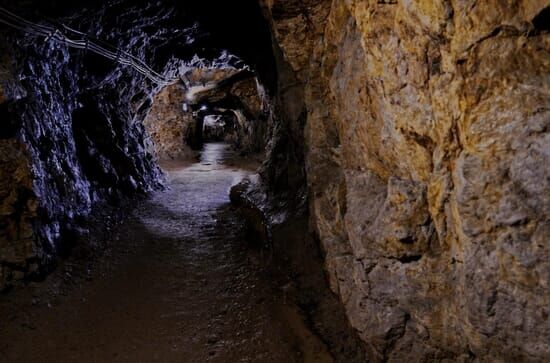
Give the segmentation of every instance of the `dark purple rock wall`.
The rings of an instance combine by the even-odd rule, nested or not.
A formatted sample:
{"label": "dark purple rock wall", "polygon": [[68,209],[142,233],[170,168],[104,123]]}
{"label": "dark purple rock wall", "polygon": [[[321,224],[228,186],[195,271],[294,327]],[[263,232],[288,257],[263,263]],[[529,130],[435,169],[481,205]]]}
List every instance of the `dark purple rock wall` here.
{"label": "dark purple rock wall", "polygon": [[[148,154],[146,133],[142,124],[158,88],[134,70],[85,51],[70,49],[65,45],[0,26],[0,164],[2,171],[0,183],[0,290],[18,281],[42,275],[55,265],[56,256],[70,248],[81,234],[86,234],[86,221],[96,206],[104,204],[115,205],[134,196],[146,193],[161,185],[162,176],[152,155]],[[213,60],[225,50],[238,55],[259,72],[259,76],[269,89],[273,89],[276,77],[271,49],[270,34],[255,0],[244,1],[237,6],[214,0],[194,4],[176,1],[120,0],[107,2],[94,0],[75,2],[60,0],[45,2],[34,0],[23,0],[16,3],[0,0],[0,5],[28,19],[38,22],[63,23],[129,52],[159,71],[174,71],[180,60],[189,60],[197,54],[199,58]]]}
{"label": "dark purple rock wall", "polygon": [[[4,178],[0,181],[2,212],[0,216],[0,226],[10,226],[12,233],[0,234],[0,289],[18,280],[40,275],[50,269],[58,254],[71,246],[81,233],[85,233],[85,222],[95,206],[104,203],[115,205],[126,198],[149,192],[160,185],[161,174],[154,161],[145,149],[145,133],[141,120],[148,108],[152,85],[136,72],[94,55],[68,49],[65,45],[3,29],[0,36],[9,52],[3,59],[5,71],[2,75],[3,98],[1,108],[3,121],[0,144],[2,154],[0,160],[8,166],[4,170],[24,170],[22,181]],[[145,28],[166,18],[162,8],[134,9],[128,8],[126,16],[117,16],[119,9],[108,7],[96,12],[95,17],[104,21],[102,27],[81,22],[85,14],[65,20],[82,28],[87,28],[98,37],[131,51],[142,59],[155,63],[150,40],[164,30],[161,26],[155,29],[156,34],[148,33]],[[15,150],[20,157],[13,157]]]}

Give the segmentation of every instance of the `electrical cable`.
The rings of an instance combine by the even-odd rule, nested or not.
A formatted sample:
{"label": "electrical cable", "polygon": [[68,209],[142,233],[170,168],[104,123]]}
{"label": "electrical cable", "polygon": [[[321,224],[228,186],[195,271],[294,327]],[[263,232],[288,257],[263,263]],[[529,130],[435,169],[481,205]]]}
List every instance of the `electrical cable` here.
{"label": "electrical cable", "polygon": [[[72,48],[89,51],[116,62],[122,65],[129,66],[156,84],[163,86],[169,85],[179,81],[179,77],[168,78],[159,73],[154,70],[139,58],[129,53],[106,42],[92,38],[87,35],[64,24],[60,24],[55,27],[31,22],[13,13],[0,6],[0,23],[20,31],[39,37],[44,37],[47,41],[52,40],[59,43],[63,43]],[[71,38],[68,33],[73,34],[79,38]]]}

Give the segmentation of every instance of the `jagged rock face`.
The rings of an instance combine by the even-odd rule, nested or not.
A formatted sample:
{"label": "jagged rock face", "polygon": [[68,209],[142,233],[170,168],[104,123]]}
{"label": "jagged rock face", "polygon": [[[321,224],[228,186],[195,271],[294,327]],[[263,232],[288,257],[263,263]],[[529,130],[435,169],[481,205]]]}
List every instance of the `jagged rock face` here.
{"label": "jagged rock face", "polygon": [[233,111],[236,121],[236,128],[235,132],[234,143],[241,150],[246,153],[263,153],[266,145],[266,138],[268,126],[267,121],[270,113],[269,106],[270,102],[263,88],[256,78],[249,78],[235,83],[229,91],[229,96],[234,100],[237,106]]}
{"label": "jagged rock face", "polygon": [[[2,271],[0,290],[18,280],[48,271],[55,264],[56,256],[86,233],[85,224],[93,208],[103,203],[115,205],[129,197],[148,192],[160,186],[161,174],[149,149],[148,136],[142,123],[152,103],[151,99],[158,90],[135,71],[86,52],[71,50],[62,44],[35,38],[2,26],[0,36],[0,139],[2,154],[0,159],[8,174],[0,182],[0,204],[2,211],[0,218],[0,263]],[[222,54],[221,40],[234,39],[225,49],[237,50],[250,60],[249,65],[259,65],[262,58],[269,64],[269,43],[250,45],[269,34],[260,15],[251,23],[237,20],[260,12],[255,0],[242,1],[238,7],[220,2],[226,11],[221,13],[219,19],[227,24],[237,19],[235,26],[223,26],[209,21],[212,2],[183,3],[177,1],[119,0],[110,2],[87,0],[80,2],[58,0],[47,3],[34,0],[15,2],[0,0],[0,5],[33,20],[42,21],[40,13],[129,52],[159,71],[171,72],[181,65],[181,60],[204,59],[210,63]],[[32,237],[27,236],[29,223],[32,227]],[[194,26],[197,18],[205,28]],[[252,34],[252,37],[232,36],[236,34]],[[17,180],[10,176],[12,171],[18,173]],[[14,228],[21,229],[22,233],[12,233]],[[26,178],[22,176],[25,170],[29,172]]]}
{"label": "jagged rock face", "polygon": [[[0,107],[4,122],[1,133],[3,177],[1,182],[2,230],[0,237],[0,262],[3,272],[0,281],[0,289],[19,281],[48,271],[55,262],[57,254],[70,247],[85,231],[86,220],[94,207],[102,203],[116,204],[124,198],[145,193],[159,186],[160,172],[145,146],[145,131],[141,123],[152,88],[150,84],[127,68],[117,67],[100,58],[68,50],[64,45],[41,41],[16,33],[4,32],[1,38],[7,49],[1,79],[4,102]],[[146,60],[153,60],[146,53],[150,35],[143,29],[156,21],[162,22],[164,17],[150,8],[149,16],[138,17],[141,23],[134,22],[139,9],[128,9],[128,18],[116,17],[117,31],[110,27],[109,19],[116,16],[116,9],[101,8],[95,14],[104,18],[103,29],[96,23],[90,31],[107,38],[110,31],[123,36],[119,39],[121,46],[141,44],[132,48],[136,55]],[[87,25],[80,23],[81,29]]]}
{"label": "jagged rock face", "polygon": [[264,107],[266,102],[264,93],[256,78],[249,78],[236,83],[231,87],[230,94],[238,99],[242,102],[244,111],[245,112],[255,118],[259,118],[264,111]]}
{"label": "jagged rock face", "polygon": [[312,224],[326,253],[326,266],[332,287],[345,305],[349,319],[364,340],[373,361],[456,359],[463,360],[544,361],[550,357],[549,288],[550,268],[548,242],[550,213],[549,134],[550,36],[547,31],[549,1],[442,1],[387,1],[272,0],[263,3],[285,60],[278,63],[290,66],[303,88],[306,112],[306,162]]}
{"label": "jagged rock face", "polygon": [[154,96],[152,107],[144,121],[144,124],[148,134],[152,140],[151,146],[156,157],[160,160],[191,160],[195,158],[196,154],[192,149],[188,140],[192,140],[197,133],[197,129],[198,125],[190,108],[185,111],[184,106],[186,102],[186,89],[180,84],[176,84],[168,86]]}

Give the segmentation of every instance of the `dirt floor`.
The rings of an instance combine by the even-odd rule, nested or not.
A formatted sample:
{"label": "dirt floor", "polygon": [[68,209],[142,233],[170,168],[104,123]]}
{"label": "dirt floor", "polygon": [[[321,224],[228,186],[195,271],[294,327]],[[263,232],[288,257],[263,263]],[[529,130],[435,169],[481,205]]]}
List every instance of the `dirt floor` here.
{"label": "dirt floor", "polygon": [[286,286],[280,286],[265,273],[261,256],[245,241],[242,217],[229,203],[229,188],[254,171],[251,165],[241,163],[226,144],[206,144],[199,163],[183,166],[171,165],[167,167],[169,188],[144,201],[118,226],[112,229],[108,251],[93,268],[88,269],[69,259],[48,279],[0,296],[0,362],[293,362],[329,362],[334,361],[324,344],[308,327],[298,308],[288,299]]}

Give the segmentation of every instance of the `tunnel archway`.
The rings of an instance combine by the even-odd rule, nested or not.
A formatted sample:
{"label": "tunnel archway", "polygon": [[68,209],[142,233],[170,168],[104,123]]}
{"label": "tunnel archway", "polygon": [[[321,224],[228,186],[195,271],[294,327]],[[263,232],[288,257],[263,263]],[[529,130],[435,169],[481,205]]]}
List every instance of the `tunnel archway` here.
{"label": "tunnel archway", "polygon": [[[217,62],[209,65],[189,66],[181,76],[182,81],[160,89],[153,99],[151,108],[144,120],[145,129],[150,137],[152,153],[161,161],[166,160],[192,161],[205,141],[225,141],[230,143],[234,149],[242,155],[264,153],[267,135],[267,122],[269,111],[266,106],[269,102],[262,86],[253,72],[246,66],[240,69],[226,63]],[[216,120],[222,122],[221,118],[225,119],[222,127],[215,129]]]}

